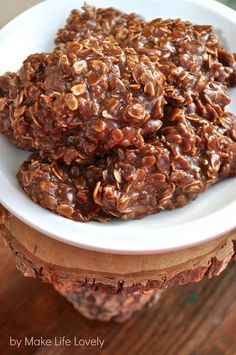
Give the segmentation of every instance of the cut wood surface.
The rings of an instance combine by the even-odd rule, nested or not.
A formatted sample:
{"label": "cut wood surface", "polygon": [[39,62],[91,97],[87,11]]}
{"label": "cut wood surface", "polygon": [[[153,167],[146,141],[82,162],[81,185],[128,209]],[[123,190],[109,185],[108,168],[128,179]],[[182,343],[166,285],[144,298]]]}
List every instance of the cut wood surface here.
{"label": "cut wood surface", "polygon": [[142,311],[125,323],[119,324],[113,323],[103,323],[86,319],[73,309],[71,305],[53,289],[51,285],[44,284],[37,280],[24,278],[20,272],[15,269],[14,258],[8,247],[4,247],[1,239],[0,244],[0,258],[1,262],[0,273],[1,286],[0,291],[0,327],[1,331],[0,340],[0,354],[13,354],[9,344],[9,337],[20,339],[27,337],[50,339],[63,336],[71,340],[74,336],[78,339],[90,339],[98,337],[105,340],[103,348],[85,346],[77,347],[58,347],[54,345],[50,347],[21,347],[17,353],[22,354],[97,354],[101,353],[105,355],[115,354],[144,355],[148,354],[167,355],[179,354],[184,355],[236,355],[236,263],[231,263],[225,271],[218,277],[214,277],[210,280],[206,279],[198,283],[179,287],[174,287],[163,292],[160,302],[151,309]]}
{"label": "cut wood surface", "polygon": [[235,250],[236,231],[231,231],[220,237],[193,247],[161,254],[143,255],[121,255],[97,252],[79,248],[60,242],[38,232],[25,224],[9,213],[0,205],[0,229],[11,247],[13,253],[17,256],[19,267],[26,276],[39,277],[49,282],[57,285],[62,284],[65,291],[65,281],[67,279],[69,288],[74,287],[75,281],[80,282],[80,286],[104,291],[106,293],[122,292],[128,294],[138,290],[147,291],[155,288],[162,289],[177,285],[200,281],[205,276],[211,277],[221,273],[233,257]]}

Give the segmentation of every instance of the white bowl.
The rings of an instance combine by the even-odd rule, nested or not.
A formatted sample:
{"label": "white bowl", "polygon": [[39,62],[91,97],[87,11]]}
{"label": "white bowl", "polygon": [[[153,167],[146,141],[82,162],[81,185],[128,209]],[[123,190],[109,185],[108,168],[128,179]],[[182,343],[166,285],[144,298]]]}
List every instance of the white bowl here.
{"label": "white bowl", "polygon": [[[28,155],[10,145],[4,137],[0,135],[0,202],[22,221],[43,233],[61,241],[81,247],[108,252],[132,254],[157,253],[184,248],[207,241],[235,228],[236,224],[235,212],[236,208],[236,179],[229,179],[214,186],[196,200],[182,209],[156,214],[137,221],[115,221],[105,224],[94,222],[86,224],[72,221],[56,215],[32,202],[21,189],[16,178],[16,173],[21,163]],[[18,70],[23,60],[31,53],[51,50],[54,46],[53,41],[58,28],[63,27],[70,10],[81,7],[83,0],[49,0],[40,4],[20,15],[0,31],[0,75],[9,70]],[[212,0],[133,0],[118,2],[114,0],[89,0],[89,4],[99,7],[106,7],[113,6],[127,12],[137,12],[148,20],[158,17],[169,18],[180,18],[198,24],[211,24],[215,26],[225,45],[231,52],[236,51],[236,12]],[[228,109],[235,113],[236,103],[236,88],[232,93],[232,103]]]}

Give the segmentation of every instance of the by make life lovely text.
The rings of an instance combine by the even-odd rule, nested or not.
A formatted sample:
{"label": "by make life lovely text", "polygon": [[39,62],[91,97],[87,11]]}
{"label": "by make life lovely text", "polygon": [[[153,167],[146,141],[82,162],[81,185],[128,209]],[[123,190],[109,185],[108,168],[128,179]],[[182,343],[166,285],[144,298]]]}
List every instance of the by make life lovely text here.
{"label": "by make life lovely text", "polygon": [[96,347],[100,349],[104,346],[105,341],[106,340],[99,337],[93,338],[80,338],[75,336],[71,338],[68,338],[64,336],[60,336],[60,337],[49,338],[39,337],[24,337],[20,339],[15,339],[17,338],[10,337],[9,342],[10,347],[18,349],[21,347],[53,347],[51,346],[58,347]]}

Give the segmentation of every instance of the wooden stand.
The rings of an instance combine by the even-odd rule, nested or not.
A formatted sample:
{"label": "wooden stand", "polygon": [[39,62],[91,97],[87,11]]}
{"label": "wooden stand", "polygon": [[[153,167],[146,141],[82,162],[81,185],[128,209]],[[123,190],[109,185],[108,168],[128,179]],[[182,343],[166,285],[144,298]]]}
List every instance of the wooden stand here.
{"label": "wooden stand", "polygon": [[187,249],[162,254],[144,255],[118,255],[92,251],[75,247],[55,240],[34,230],[13,216],[0,205],[0,232],[15,255],[17,268],[23,272],[24,276],[40,278],[45,282],[49,282],[64,296],[86,317],[91,319],[124,321],[136,311],[157,302],[161,291],[169,287],[199,281],[205,276],[210,277],[220,274],[235,256],[236,248],[236,230],[203,244]]}

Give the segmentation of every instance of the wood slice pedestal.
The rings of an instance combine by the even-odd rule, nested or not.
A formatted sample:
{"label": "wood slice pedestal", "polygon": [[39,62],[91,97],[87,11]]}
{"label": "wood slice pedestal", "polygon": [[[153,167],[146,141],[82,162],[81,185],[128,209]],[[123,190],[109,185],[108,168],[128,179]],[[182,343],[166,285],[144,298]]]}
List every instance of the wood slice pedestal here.
{"label": "wood slice pedestal", "polygon": [[210,278],[214,275],[219,275],[226,267],[231,259],[235,259],[236,245],[236,230],[203,244],[186,249],[161,254],[145,255],[126,255],[108,254],[84,249],[65,244],[40,233],[23,223],[7,211],[0,204],[0,231],[6,242],[10,247],[16,259],[16,266],[25,276],[38,278],[53,285],[57,291],[68,299],[81,314],[88,318],[106,321],[112,320],[123,321],[127,319],[136,311],[157,302],[161,292],[168,287],[199,281],[205,276]]}

